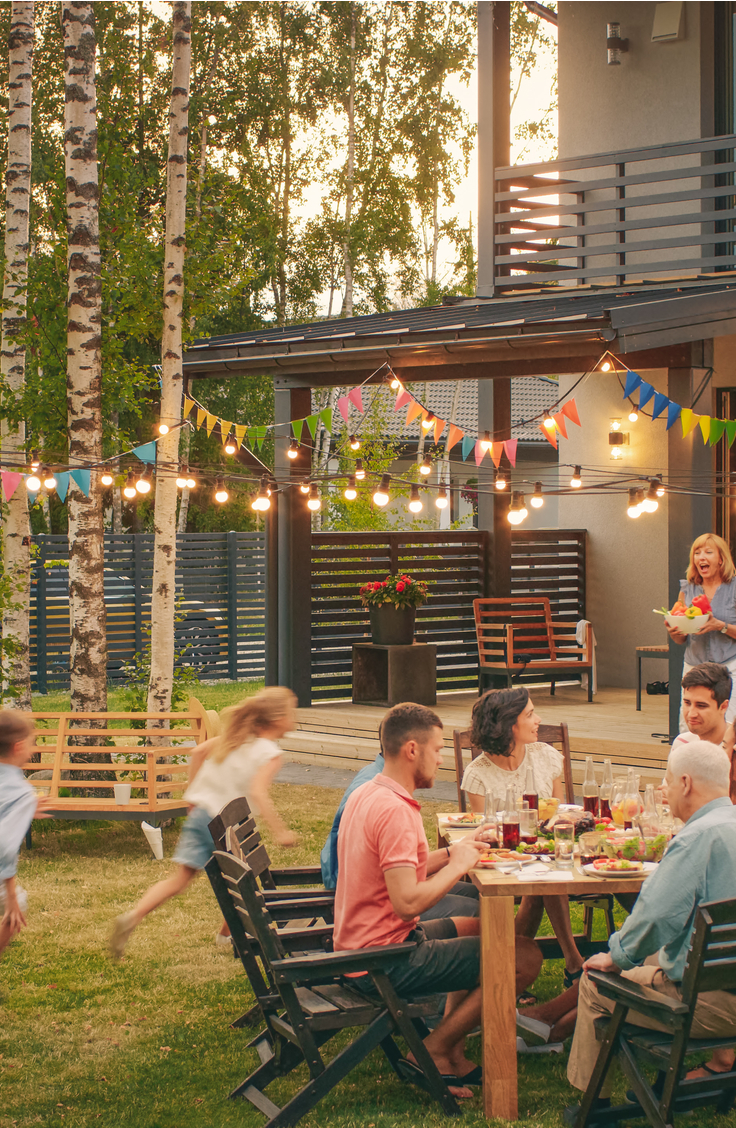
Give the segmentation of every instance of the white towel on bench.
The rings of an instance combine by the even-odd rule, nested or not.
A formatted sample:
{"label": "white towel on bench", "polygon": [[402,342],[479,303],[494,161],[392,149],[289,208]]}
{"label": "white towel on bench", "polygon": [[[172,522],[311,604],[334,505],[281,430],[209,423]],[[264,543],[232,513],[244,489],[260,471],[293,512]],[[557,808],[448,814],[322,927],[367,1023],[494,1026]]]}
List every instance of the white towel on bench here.
{"label": "white towel on bench", "polygon": [[[592,656],[592,693],[596,695],[597,691],[596,639],[594,629],[592,632],[592,645],[593,649]],[[586,629],[589,624],[589,620],[579,620],[576,626],[576,641],[579,646],[583,646],[585,641],[585,633]],[[582,673],[581,684],[581,688],[587,688],[588,682],[588,672]]]}

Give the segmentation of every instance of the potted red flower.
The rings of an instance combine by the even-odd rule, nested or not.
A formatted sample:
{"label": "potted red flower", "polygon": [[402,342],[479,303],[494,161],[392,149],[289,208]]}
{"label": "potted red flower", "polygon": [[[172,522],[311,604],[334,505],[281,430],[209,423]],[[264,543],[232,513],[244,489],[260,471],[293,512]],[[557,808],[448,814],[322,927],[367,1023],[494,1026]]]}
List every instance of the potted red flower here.
{"label": "potted red flower", "polygon": [[413,643],[416,608],[428,600],[428,586],[425,582],[416,580],[406,574],[388,575],[383,581],[370,581],[359,589],[362,605],[369,608],[372,640],[376,645],[407,645]]}

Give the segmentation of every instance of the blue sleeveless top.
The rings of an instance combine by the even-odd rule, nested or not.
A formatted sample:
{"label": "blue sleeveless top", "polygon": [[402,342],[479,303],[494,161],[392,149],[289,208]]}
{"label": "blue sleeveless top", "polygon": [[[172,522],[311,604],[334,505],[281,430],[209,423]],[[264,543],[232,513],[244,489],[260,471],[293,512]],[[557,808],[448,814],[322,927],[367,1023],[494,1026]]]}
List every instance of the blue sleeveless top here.
{"label": "blue sleeveless top", "polygon": [[[699,665],[704,662],[728,663],[736,658],[736,640],[717,631],[711,631],[701,637],[697,634],[689,635],[684,657],[685,663],[691,666]],[[714,617],[728,624],[736,625],[736,575],[730,582],[720,584],[710,602]],[[693,599],[698,596],[704,594],[702,586],[681,580],[680,585],[683,598],[686,605],[691,606]]]}

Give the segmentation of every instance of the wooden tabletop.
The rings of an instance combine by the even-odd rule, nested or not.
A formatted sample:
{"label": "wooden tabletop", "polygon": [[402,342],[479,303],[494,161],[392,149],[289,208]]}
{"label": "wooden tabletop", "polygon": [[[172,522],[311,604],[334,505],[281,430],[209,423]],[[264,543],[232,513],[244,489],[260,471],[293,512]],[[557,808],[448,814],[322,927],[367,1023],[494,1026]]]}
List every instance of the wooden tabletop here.
{"label": "wooden tabletop", "polygon": [[[473,869],[470,875],[474,883],[478,888],[481,897],[509,897],[529,895],[597,894],[606,893],[638,892],[647,875],[642,873],[634,877],[593,877],[583,873],[577,866],[571,871],[573,879],[564,881],[552,880],[520,880],[518,873],[507,874],[495,869]],[[553,872],[559,872],[551,862],[549,869]]]}

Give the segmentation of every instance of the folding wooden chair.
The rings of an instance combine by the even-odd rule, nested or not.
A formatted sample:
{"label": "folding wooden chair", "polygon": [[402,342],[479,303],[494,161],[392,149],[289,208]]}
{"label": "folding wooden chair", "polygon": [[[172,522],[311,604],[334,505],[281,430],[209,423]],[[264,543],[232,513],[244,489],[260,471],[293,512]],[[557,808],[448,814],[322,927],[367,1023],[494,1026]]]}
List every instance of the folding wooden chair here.
{"label": "folding wooden chair", "polygon": [[[688,1080],[684,1077],[686,1060],[693,1055],[736,1045],[736,1029],[731,1036],[708,1039],[691,1039],[690,1030],[699,993],[716,990],[736,992],[736,900],[702,904],[697,910],[692,942],[681,986],[681,1002],[615,975],[594,971],[588,973],[602,995],[616,1003],[612,1014],[595,1020],[596,1037],[602,1042],[594,1071],[574,1122],[576,1128],[586,1128],[587,1124],[603,1125],[644,1116],[654,1128],[665,1128],[673,1124],[673,1114],[712,1104],[720,1114],[729,1111],[736,1095],[736,1069],[704,1078]],[[592,1111],[614,1057],[618,1060],[638,1102]],[[626,1021],[630,1012],[642,1014],[666,1027],[666,1032],[650,1031]],[[659,1071],[652,1086],[641,1069],[648,1066]]]}
{"label": "folding wooden chair", "polygon": [[[401,1055],[393,1037],[398,1034],[405,1039],[426,1079],[426,1089],[449,1115],[459,1115],[459,1108],[422,1043],[427,1030],[422,1019],[437,1012],[437,999],[409,1002],[398,997],[383,969],[388,965],[408,958],[414,945],[409,943],[344,952],[311,951],[306,955],[293,956],[295,950],[304,951],[312,928],[293,933],[276,928],[272,903],[267,902],[249,865],[225,851],[216,851],[205,868],[228,922],[239,954],[252,953],[250,933],[257,940],[262,971],[256,977],[243,959],[265,1018],[266,1028],[249,1044],[257,1050],[261,1064],[229,1094],[231,1098],[243,1097],[267,1116],[267,1128],[278,1128],[295,1124],[379,1045],[399,1078]],[[289,1075],[304,1062],[310,1078],[281,1109],[265,1092],[276,1079]],[[344,975],[355,972],[368,972],[379,996],[376,1000],[357,990]],[[320,1051],[334,1036],[349,1030],[354,1034],[328,1063]]]}
{"label": "folding wooden chair", "polygon": [[[225,835],[228,827],[235,827],[238,842],[248,855],[260,845],[259,852],[248,857],[249,864],[257,876],[263,891],[275,891],[284,886],[320,886],[323,894],[328,893],[323,886],[320,866],[273,868],[265,847],[261,845],[261,840],[246,797],[239,797],[227,804],[208,825],[216,848],[225,849]],[[315,890],[310,890],[305,896],[312,897]],[[289,896],[300,896],[296,892]]]}

